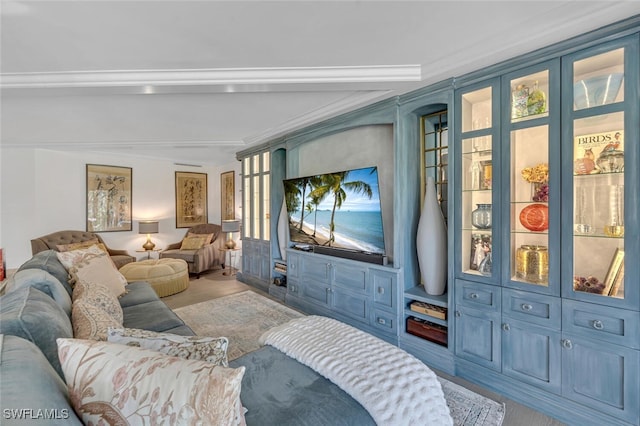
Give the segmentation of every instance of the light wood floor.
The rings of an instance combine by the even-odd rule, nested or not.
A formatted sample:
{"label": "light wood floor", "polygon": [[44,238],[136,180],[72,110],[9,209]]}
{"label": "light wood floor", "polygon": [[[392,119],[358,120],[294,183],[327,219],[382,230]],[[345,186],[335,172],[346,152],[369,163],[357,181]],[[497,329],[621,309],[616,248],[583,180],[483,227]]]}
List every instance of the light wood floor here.
{"label": "light wood floor", "polygon": [[[230,277],[223,276],[220,269],[206,274],[202,274],[200,279],[191,278],[189,288],[182,292],[162,299],[169,307],[173,309],[240,292],[250,290],[269,297],[266,293],[256,288],[240,282]],[[496,401],[504,402],[506,407],[504,426],[561,426],[565,424],[524,406],[462,379],[450,376],[440,371],[435,371],[438,375]]]}

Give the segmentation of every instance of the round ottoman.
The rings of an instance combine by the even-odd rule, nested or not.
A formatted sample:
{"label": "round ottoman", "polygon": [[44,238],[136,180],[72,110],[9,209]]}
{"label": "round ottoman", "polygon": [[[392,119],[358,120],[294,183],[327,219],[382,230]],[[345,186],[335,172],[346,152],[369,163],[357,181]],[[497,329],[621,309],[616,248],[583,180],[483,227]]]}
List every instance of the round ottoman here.
{"label": "round ottoman", "polygon": [[125,265],[119,270],[127,280],[128,282],[141,281],[145,281],[149,283],[155,291],[159,297],[163,297],[178,293],[189,287],[189,281],[188,266],[185,260],[164,258],[165,259],[152,259],[129,263]]}

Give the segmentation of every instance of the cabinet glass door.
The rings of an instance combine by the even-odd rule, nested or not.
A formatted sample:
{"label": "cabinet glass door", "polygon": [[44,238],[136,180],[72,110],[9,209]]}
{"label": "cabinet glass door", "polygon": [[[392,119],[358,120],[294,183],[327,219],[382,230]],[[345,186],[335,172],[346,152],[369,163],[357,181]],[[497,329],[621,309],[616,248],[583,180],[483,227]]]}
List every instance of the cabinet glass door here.
{"label": "cabinet glass door", "polygon": [[578,293],[590,293],[596,297],[625,298],[624,260],[625,246],[625,151],[624,71],[625,48],[620,48],[573,62],[573,89],[574,103],[573,136],[572,144],[573,148],[573,292]]}
{"label": "cabinet glass door", "polygon": [[549,236],[550,214],[549,208],[550,168],[550,135],[548,95],[549,91],[549,70],[545,70],[508,80],[511,100],[509,111],[511,117],[509,129],[509,180],[510,280],[518,287],[525,287],[529,285],[549,287],[549,263],[550,257]]}
{"label": "cabinet glass door", "polygon": [[492,228],[493,222],[492,195],[493,179],[492,154],[493,150],[492,125],[493,87],[488,87],[463,94],[461,107],[462,113],[462,176],[461,223],[462,272],[470,274],[492,276],[493,252],[492,254],[493,238]]}

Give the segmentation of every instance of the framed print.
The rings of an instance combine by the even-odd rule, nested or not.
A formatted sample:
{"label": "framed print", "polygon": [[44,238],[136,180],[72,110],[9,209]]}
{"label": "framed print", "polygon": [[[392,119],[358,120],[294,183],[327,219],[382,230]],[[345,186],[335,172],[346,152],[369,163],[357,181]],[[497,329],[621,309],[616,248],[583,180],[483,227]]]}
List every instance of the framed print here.
{"label": "framed print", "polygon": [[221,210],[222,220],[235,220],[235,190],[234,171],[221,173]]}
{"label": "framed print", "polygon": [[176,228],[188,228],[195,225],[208,223],[207,202],[207,173],[180,172],[176,171],[175,176],[176,208]]}
{"label": "framed print", "polygon": [[87,213],[86,230],[90,232],[132,231],[132,169],[128,167],[122,167],[106,165],[86,164],[86,171],[87,205],[86,211]]}

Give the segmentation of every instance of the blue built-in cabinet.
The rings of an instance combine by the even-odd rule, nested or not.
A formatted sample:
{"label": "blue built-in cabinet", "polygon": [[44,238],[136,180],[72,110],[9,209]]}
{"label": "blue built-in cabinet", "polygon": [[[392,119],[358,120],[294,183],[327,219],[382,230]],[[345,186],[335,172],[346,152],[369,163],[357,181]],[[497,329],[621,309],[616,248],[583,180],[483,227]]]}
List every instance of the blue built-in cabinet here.
{"label": "blue built-in cabinet", "polygon": [[[244,201],[243,268],[240,279],[267,288],[274,278],[286,278],[287,286],[281,300],[308,313],[331,316],[396,344],[433,368],[466,379],[572,425],[640,425],[640,205],[640,15],[556,45],[360,109],[296,131],[237,154],[243,160],[265,155],[270,158],[268,198],[254,194],[258,179],[244,177]],[[357,167],[378,165],[391,191],[383,195],[384,232],[389,264],[379,265],[292,249],[280,222],[283,200],[282,179]],[[445,180],[448,204],[448,285],[444,295],[428,295],[421,284],[415,238],[421,207],[421,117],[446,110],[448,167]],[[428,321],[446,331],[446,339],[437,343],[407,332],[409,317]],[[445,309],[444,319],[410,309],[412,302],[423,302]],[[478,205],[488,205],[493,218],[490,228],[473,218]],[[270,226],[255,239],[259,223],[254,216],[267,213]],[[367,157],[380,149],[389,151],[378,157]]]}
{"label": "blue built-in cabinet", "polygon": [[[638,216],[640,185],[638,172],[640,153],[638,19],[631,25],[615,26],[460,79],[455,90],[455,145],[458,151],[455,167],[459,180],[454,197],[455,373],[572,424],[640,424],[640,331],[640,293]],[[493,225],[486,228],[472,218],[480,203],[491,207]],[[479,261],[490,255],[491,265],[483,268]]]}

